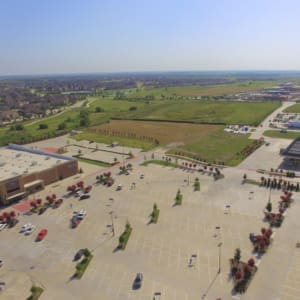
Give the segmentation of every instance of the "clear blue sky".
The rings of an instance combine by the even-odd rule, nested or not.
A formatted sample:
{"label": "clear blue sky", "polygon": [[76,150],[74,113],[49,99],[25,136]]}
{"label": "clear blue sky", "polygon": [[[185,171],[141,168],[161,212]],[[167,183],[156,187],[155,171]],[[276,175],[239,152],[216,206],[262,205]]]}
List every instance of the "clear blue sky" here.
{"label": "clear blue sky", "polygon": [[123,71],[190,70],[281,70],[300,70],[300,0],[295,0],[0,0],[0,74],[32,74]]}

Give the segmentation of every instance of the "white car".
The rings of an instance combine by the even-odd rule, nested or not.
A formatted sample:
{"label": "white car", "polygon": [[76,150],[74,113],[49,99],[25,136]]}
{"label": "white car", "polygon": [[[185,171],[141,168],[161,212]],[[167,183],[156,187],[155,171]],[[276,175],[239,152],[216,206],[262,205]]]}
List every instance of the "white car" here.
{"label": "white car", "polygon": [[8,225],[6,223],[0,223],[0,231],[1,231]]}
{"label": "white car", "polygon": [[32,225],[31,223],[27,223],[23,225],[20,230],[20,233],[23,233],[27,231]]}
{"label": "white car", "polygon": [[77,212],[75,216],[79,219],[83,219],[86,215],[87,214],[86,210],[82,209],[78,212]]}
{"label": "white car", "polygon": [[35,226],[34,225],[30,225],[32,226],[30,227],[25,231],[25,235],[29,235],[35,230]]}

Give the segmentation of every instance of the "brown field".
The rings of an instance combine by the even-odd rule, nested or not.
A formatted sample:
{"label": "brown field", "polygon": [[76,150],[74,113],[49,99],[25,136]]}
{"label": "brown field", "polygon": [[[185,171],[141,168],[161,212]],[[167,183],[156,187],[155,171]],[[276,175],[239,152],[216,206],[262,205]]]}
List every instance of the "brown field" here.
{"label": "brown field", "polygon": [[[201,125],[185,123],[159,122],[155,122],[122,120],[111,120],[110,123],[99,126],[98,128],[102,130],[107,130],[110,132],[116,132],[124,134],[134,134],[138,137],[142,136],[149,137],[159,140],[160,144],[165,145],[172,143],[181,143],[188,144],[196,140],[212,135],[218,131],[224,126],[214,125]],[[97,127],[93,127],[92,130],[97,132]]]}

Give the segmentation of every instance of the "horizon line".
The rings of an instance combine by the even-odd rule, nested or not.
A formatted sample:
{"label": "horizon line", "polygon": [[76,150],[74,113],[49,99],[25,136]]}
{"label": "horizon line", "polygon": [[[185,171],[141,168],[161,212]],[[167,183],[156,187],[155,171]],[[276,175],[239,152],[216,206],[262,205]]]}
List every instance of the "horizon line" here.
{"label": "horizon line", "polygon": [[224,73],[237,72],[235,73],[244,72],[251,72],[251,73],[255,72],[259,73],[263,72],[270,73],[300,73],[300,69],[234,69],[220,70],[216,69],[214,70],[157,70],[149,71],[151,70],[128,71],[104,71],[84,72],[86,71],[80,72],[75,72],[43,73],[34,73],[4,74],[0,74],[0,79],[6,78],[19,77],[41,77],[46,76],[44,77],[65,76],[76,76],[81,75],[85,76],[90,75],[96,75],[131,74],[141,74],[146,73],[150,74],[163,73]]}

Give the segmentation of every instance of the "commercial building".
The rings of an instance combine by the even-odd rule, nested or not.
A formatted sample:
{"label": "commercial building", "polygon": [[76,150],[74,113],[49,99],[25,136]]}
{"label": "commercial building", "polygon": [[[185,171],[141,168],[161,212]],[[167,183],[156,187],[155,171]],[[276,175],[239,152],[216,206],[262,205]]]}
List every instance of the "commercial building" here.
{"label": "commercial building", "polygon": [[300,162],[300,138],[296,138],[285,150],[284,148],[281,152],[281,154],[284,158],[286,160],[290,161],[290,162],[298,165]]}
{"label": "commercial building", "polygon": [[300,121],[299,119],[296,119],[288,121],[288,128],[291,128],[300,129]]}
{"label": "commercial building", "polygon": [[56,154],[51,154],[38,150],[31,149],[19,145],[11,144],[6,147],[0,149],[0,204],[7,204],[21,199],[32,193],[36,192],[44,188],[44,186],[78,173],[78,163],[76,159]]}

